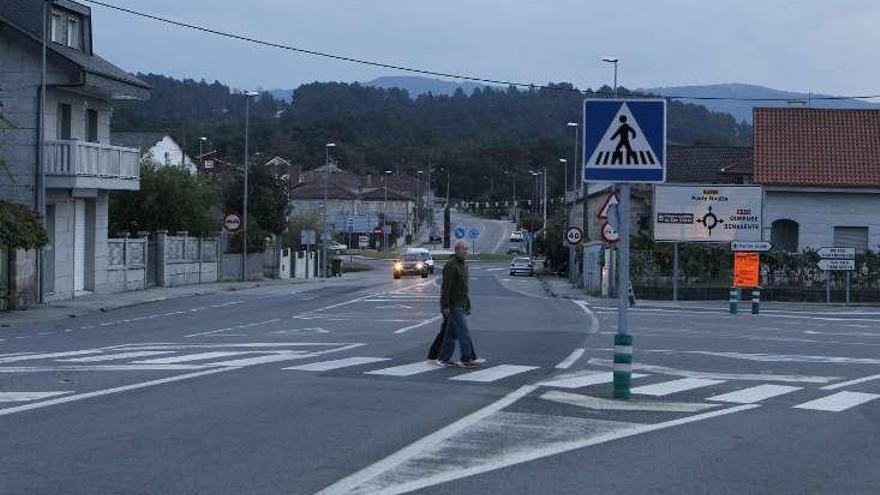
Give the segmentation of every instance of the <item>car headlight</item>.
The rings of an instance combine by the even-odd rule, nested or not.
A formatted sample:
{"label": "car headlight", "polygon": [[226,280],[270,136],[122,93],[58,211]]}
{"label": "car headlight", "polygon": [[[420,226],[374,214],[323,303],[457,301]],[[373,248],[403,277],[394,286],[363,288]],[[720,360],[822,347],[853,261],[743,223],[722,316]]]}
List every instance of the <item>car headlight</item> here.
{"label": "car headlight", "polygon": [[403,264],[398,262],[394,264],[394,269],[399,271],[403,269]]}
{"label": "car headlight", "polygon": [[417,262],[416,268],[420,270],[424,268],[424,264],[420,262],[418,264]]}

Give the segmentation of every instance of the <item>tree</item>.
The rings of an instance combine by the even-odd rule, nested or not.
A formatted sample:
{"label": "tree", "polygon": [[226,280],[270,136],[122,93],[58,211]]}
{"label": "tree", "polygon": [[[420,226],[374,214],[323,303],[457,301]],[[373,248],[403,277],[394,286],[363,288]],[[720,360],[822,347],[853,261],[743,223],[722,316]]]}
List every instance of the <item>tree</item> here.
{"label": "tree", "polygon": [[[289,211],[288,185],[286,180],[273,174],[270,170],[260,164],[256,164],[252,162],[249,167],[248,186],[248,251],[262,251],[264,237],[283,234],[287,226],[287,215]],[[235,211],[241,213],[243,205],[243,173],[227,175],[221,180],[224,203],[226,211]],[[241,243],[240,234],[233,236],[230,240],[230,248],[240,250]]]}
{"label": "tree", "polygon": [[112,192],[110,196],[110,231],[114,233],[163,230],[176,231],[187,231],[194,235],[201,236],[211,235],[220,229],[222,213],[216,187],[204,178],[177,167],[159,167],[152,163],[146,163],[141,168],[140,190]]}
{"label": "tree", "polygon": [[48,237],[41,216],[37,213],[25,206],[0,200],[0,247],[10,250],[23,249],[27,250],[39,248],[48,243]]}

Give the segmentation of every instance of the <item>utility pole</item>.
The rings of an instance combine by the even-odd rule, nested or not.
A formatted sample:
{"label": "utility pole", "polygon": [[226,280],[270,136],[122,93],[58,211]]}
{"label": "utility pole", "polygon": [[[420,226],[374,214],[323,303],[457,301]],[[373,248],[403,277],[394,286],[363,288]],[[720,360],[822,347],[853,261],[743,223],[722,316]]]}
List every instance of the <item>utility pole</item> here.
{"label": "utility pole", "polygon": [[245,110],[245,133],[244,156],[244,170],[243,197],[242,236],[241,281],[246,280],[247,254],[248,201],[248,185],[249,163],[249,103],[251,98],[260,94],[257,92],[245,91],[244,93],[246,106]]}
{"label": "utility pole", "polygon": [[328,233],[327,212],[329,207],[328,202],[328,188],[330,169],[330,163],[329,152],[331,148],[336,146],[334,142],[330,142],[325,145],[325,163],[324,186],[323,230],[322,235],[322,277],[327,279],[327,252],[326,248]]}

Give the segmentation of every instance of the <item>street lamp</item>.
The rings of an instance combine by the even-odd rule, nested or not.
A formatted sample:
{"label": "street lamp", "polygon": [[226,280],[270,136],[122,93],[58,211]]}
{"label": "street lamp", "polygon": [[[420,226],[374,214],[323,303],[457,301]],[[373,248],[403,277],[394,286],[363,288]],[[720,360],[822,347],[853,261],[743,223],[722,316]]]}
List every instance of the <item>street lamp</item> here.
{"label": "street lamp", "polygon": [[424,174],[424,170],[417,170],[416,183],[416,198],[415,221],[415,229],[414,233],[417,237],[420,229],[421,224],[420,213],[421,204],[420,185],[421,180],[420,176]]}
{"label": "street lamp", "polygon": [[247,229],[248,223],[247,219],[248,207],[248,185],[249,163],[249,103],[251,98],[259,96],[259,92],[246,91],[242,93],[245,98],[245,133],[244,156],[244,173],[243,196],[242,233],[242,249],[241,268],[242,272],[241,279],[242,281],[246,280],[247,236]]}
{"label": "street lamp", "polygon": [[386,170],[383,177],[384,191],[383,218],[382,224],[383,246],[383,251],[387,253],[387,243],[388,239],[387,230],[387,201],[388,189],[387,185],[388,177],[392,174],[392,170]]}
{"label": "street lamp", "polygon": [[200,160],[203,153],[203,145],[204,143],[208,138],[204,136],[198,138],[199,142],[199,156]]}
{"label": "street lamp", "polygon": [[619,59],[615,57],[603,57],[602,60],[603,62],[612,63],[614,64],[614,69],[613,90],[613,94],[616,99],[617,95],[617,74]]}
{"label": "street lamp", "polygon": [[517,177],[515,172],[511,171],[503,171],[504,175],[512,177],[513,189],[513,223],[518,224],[517,210],[518,204],[517,200],[516,187]]}
{"label": "street lamp", "polygon": [[560,158],[559,161],[563,165],[564,171],[564,181],[563,200],[563,204],[562,208],[566,223],[568,222],[567,214],[565,215],[567,203],[568,181],[568,160],[564,158]]}
{"label": "street lamp", "polygon": [[330,168],[330,159],[329,157],[330,149],[336,147],[336,143],[330,142],[325,145],[325,158],[324,191],[323,225],[322,240],[322,274],[323,278],[327,278],[327,254],[326,250],[327,238],[327,221],[328,199],[328,187]]}

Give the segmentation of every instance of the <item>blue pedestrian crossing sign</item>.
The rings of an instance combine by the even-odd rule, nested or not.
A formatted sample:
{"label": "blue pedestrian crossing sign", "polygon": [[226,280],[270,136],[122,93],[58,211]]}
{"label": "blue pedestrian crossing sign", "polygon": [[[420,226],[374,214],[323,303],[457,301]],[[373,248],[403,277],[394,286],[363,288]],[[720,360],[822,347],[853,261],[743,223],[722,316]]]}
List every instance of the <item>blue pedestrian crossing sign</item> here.
{"label": "blue pedestrian crossing sign", "polygon": [[469,238],[473,240],[477,239],[480,235],[480,233],[479,229],[475,228],[471,228],[469,232]]}
{"label": "blue pedestrian crossing sign", "polygon": [[665,181],[666,167],[666,102],[662,99],[586,99],[584,103],[584,126],[583,145],[584,169],[583,180],[624,183],[660,183]]}
{"label": "blue pedestrian crossing sign", "polygon": [[456,239],[462,239],[466,236],[466,232],[464,228],[462,227],[456,227],[454,231],[454,236],[455,234]]}

